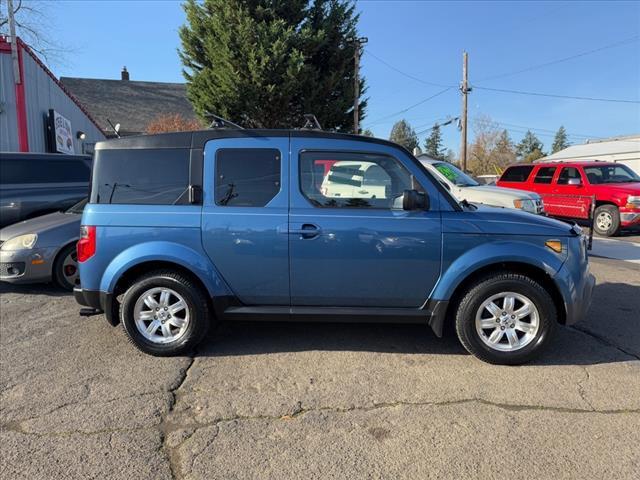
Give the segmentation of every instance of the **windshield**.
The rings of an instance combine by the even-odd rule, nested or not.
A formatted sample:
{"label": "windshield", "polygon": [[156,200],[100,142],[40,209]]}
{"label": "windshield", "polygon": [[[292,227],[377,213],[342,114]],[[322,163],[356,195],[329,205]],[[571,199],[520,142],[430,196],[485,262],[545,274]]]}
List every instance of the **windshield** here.
{"label": "windshield", "polygon": [[84,199],[74,205],[67,210],[66,213],[77,214],[81,214],[88,201],[88,199]]}
{"label": "windshield", "polygon": [[442,175],[457,186],[477,186],[480,184],[478,182],[452,164],[444,162],[434,163],[433,165],[438,171]]}
{"label": "windshield", "polygon": [[640,177],[628,167],[624,165],[607,165],[603,166],[594,166],[584,167],[584,171],[588,179],[590,184],[600,184],[623,183],[640,182]]}

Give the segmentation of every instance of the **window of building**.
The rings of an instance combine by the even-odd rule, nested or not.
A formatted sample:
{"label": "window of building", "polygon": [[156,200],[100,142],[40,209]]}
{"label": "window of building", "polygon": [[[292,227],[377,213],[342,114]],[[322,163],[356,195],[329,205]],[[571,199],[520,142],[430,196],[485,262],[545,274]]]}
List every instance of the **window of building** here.
{"label": "window of building", "polygon": [[122,150],[99,150],[96,154],[91,194],[91,203],[114,204],[132,204],[169,205],[183,203],[182,199],[188,197],[187,193],[189,185],[189,149],[124,149]]}
{"label": "window of building", "polygon": [[534,183],[541,184],[551,184],[554,174],[556,170],[556,167],[541,167],[537,172],[534,179]]}
{"label": "window of building", "polygon": [[387,155],[343,152],[305,152],[300,155],[300,190],[315,207],[342,208],[402,209],[402,198],[404,190],[413,189],[424,191],[405,167],[396,159]]}
{"label": "window of building", "polygon": [[217,205],[224,206],[263,207],[269,203],[281,189],[281,163],[279,149],[219,149],[216,155],[215,180],[215,201]]}
{"label": "window of building", "polygon": [[500,181],[509,182],[525,182],[528,178],[530,174],[534,167],[531,165],[522,165],[520,166],[513,166],[508,168],[503,174]]}

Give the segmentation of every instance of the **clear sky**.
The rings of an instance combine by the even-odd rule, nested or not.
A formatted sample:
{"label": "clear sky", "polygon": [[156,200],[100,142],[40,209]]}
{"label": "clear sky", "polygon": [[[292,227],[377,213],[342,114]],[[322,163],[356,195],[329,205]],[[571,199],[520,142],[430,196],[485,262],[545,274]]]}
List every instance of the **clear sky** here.
{"label": "clear sky", "polygon": [[[475,88],[469,98],[470,119],[486,114],[509,131],[515,142],[519,141],[527,128],[532,128],[548,149],[554,132],[562,123],[571,135],[571,142],[580,143],[585,139],[640,132],[640,104],[561,99],[483,90],[479,87],[609,99],[640,100],[640,2],[434,2],[412,1],[359,1],[356,8],[361,12],[360,34],[369,38],[361,67],[368,84],[369,107],[363,125],[372,129],[377,136],[387,138],[392,124],[403,116],[419,131],[429,128],[433,122],[460,115],[460,93],[455,87],[403,113],[399,112],[443,90],[429,83],[456,86],[461,81],[462,50],[469,51],[469,79]],[[46,4],[52,39],[70,49],[63,60],[54,62],[52,68],[56,75],[93,78],[119,78],[120,69],[126,64],[133,80],[182,82],[177,30],[185,19],[179,1],[142,1],[62,1]],[[454,125],[442,128],[446,146],[458,152],[460,135]]]}

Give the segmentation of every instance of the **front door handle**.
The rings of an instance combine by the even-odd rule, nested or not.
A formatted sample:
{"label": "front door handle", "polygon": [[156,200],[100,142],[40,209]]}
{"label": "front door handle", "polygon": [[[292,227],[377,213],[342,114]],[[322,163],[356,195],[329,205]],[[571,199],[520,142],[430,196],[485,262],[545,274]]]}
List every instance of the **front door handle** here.
{"label": "front door handle", "polygon": [[321,228],[314,224],[308,223],[304,223],[298,228],[294,227],[290,227],[288,233],[291,234],[298,234],[304,239],[309,239],[314,238],[321,234]]}

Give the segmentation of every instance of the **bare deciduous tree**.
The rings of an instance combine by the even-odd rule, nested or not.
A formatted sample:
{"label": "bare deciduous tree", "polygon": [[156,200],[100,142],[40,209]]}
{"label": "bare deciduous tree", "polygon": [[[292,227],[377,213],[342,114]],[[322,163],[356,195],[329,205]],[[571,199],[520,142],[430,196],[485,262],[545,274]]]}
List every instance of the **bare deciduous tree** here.
{"label": "bare deciduous tree", "polygon": [[[51,25],[52,16],[48,10],[52,3],[33,0],[13,0],[13,10],[16,32],[17,36],[47,63],[55,62],[64,63],[65,55],[69,50],[51,39],[48,32],[54,31]],[[8,4],[7,0],[0,0],[0,35],[10,35]]]}
{"label": "bare deciduous tree", "polygon": [[473,127],[475,136],[473,143],[470,145],[468,167],[471,172],[476,175],[489,174],[495,174],[499,172],[508,165],[515,162],[516,158],[515,148],[506,130],[501,130],[498,125],[489,117],[485,115],[475,119]]}
{"label": "bare deciduous tree", "polygon": [[163,114],[156,117],[146,126],[146,133],[150,134],[185,131],[198,130],[203,128],[202,124],[196,119],[186,119],[179,114]]}

